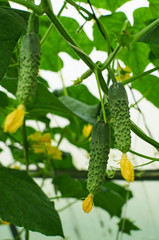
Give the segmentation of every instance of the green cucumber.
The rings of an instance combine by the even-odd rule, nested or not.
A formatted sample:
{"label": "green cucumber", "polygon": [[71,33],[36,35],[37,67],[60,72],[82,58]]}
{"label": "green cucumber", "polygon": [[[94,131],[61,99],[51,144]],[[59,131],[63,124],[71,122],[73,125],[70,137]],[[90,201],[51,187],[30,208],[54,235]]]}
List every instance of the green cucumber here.
{"label": "green cucumber", "polygon": [[108,89],[109,104],[111,116],[113,119],[113,126],[114,130],[115,144],[120,151],[124,153],[126,153],[130,148],[131,143],[130,124],[130,117],[128,103],[128,99],[126,91],[124,87],[121,83],[117,82],[110,86],[109,91]]}
{"label": "green cucumber", "polygon": [[87,188],[90,193],[93,194],[97,193],[100,189],[105,179],[105,175],[107,164],[110,147],[110,134],[109,127],[108,123],[105,124],[103,120],[99,119],[101,120],[97,120],[93,127],[91,139],[90,150],[90,158],[88,170],[88,175]]}
{"label": "green cucumber", "polygon": [[40,47],[40,43],[39,38],[36,33],[32,32],[30,32],[25,34],[22,38],[20,45],[19,58],[19,66],[18,83],[16,96],[20,103],[21,104],[26,105],[30,103],[32,101],[36,91],[37,82],[37,78],[40,61],[40,53],[41,55]]}

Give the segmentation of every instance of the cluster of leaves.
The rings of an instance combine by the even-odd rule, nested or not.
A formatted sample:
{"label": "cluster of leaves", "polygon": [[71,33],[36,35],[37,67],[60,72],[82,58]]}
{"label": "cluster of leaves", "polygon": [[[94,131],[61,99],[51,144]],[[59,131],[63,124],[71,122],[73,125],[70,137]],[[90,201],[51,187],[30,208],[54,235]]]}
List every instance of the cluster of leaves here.
{"label": "cluster of leaves", "polygon": [[[134,11],[133,15],[134,21],[133,26],[128,22],[127,17],[123,12],[115,12],[118,8],[128,1],[126,0],[99,1],[91,0],[92,6],[110,11],[110,14],[101,15],[97,20],[93,12],[85,10],[85,14],[88,14],[87,21],[94,19],[93,30],[93,40],[90,40],[82,28],[78,31],[80,27],[78,23],[75,19],[68,17],[58,17],[59,21],[57,25],[50,16],[50,13],[36,18],[34,29],[42,40],[50,25],[50,18],[54,24],[53,24],[49,35],[42,47],[41,63],[40,68],[46,70],[57,72],[63,67],[63,63],[58,54],[61,52],[65,52],[75,59],[85,59],[85,62],[91,64],[87,57],[94,48],[111,54],[118,44],[122,46],[122,50],[118,55],[118,59],[122,60],[125,65],[130,67],[134,77],[139,76],[131,83],[131,87],[140,91],[145,98],[150,101],[157,107],[159,107],[158,94],[158,78],[152,75],[142,75],[147,65],[151,63],[158,68],[159,61],[158,36],[159,24],[144,32],[144,29],[156,20],[159,16],[159,4],[157,1],[149,0],[149,7],[140,8]],[[35,98],[33,102],[28,105],[27,112],[27,120],[35,120],[43,122],[45,125],[44,133],[49,132],[54,140],[56,134],[60,134],[60,142],[65,137],[71,144],[89,151],[89,138],[84,136],[82,131],[83,127],[89,123],[93,125],[100,111],[100,101],[90,93],[88,88],[84,85],[71,86],[66,88],[68,96],[65,95],[63,89],[51,92],[45,79],[38,77],[38,84]],[[37,231],[47,235],[63,235],[60,219],[54,205],[26,172],[7,168],[0,166],[0,202],[1,206],[0,211],[0,216],[3,220],[8,221],[18,226],[23,226],[28,230]],[[0,2],[1,5],[0,10],[0,53],[0,77],[2,89],[0,93],[0,130],[1,136],[0,141],[6,143],[10,140],[8,145],[16,162],[25,163],[21,133],[21,128],[14,134],[3,133],[3,127],[4,119],[11,109],[17,106],[15,95],[17,87],[18,71],[17,67],[18,63],[18,54],[19,40],[25,31],[27,27],[28,20],[30,13],[25,11],[17,10],[10,7],[8,3]],[[44,168],[40,169],[40,174],[54,174],[53,183],[61,193],[62,197],[71,197],[80,199],[88,195],[85,181],[77,180],[66,175],[56,176],[56,170],[74,170],[71,153],[62,152],[62,160],[55,159],[48,162],[43,155],[38,155],[29,148],[29,160],[39,171],[40,163],[44,163]],[[114,183],[109,182],[105,182],[101,191],[94,197],[94,204],[105,210],[112,216],[120,217],[122,208],[125,203],[127,191],[122,187]],[[50,128],[50,120],[47,116],[48,113],[54,114],[60,116],[69,120],[69,124],[63,128],[58,127]],[[78,44],[81,52],[75,48],[71,48],[66,35],[58,26],[63,26]],[[126,224],[125,232],[130,234],[130,230],[139,230],[129,220],[125,220]],[[67,1],[68,3],[75,7],[82,16],[85,9],[79,7],[76,1]],[[26,131],[28,136],[35,132],[35,128],[26,126]],[[142,31],[136,42],[132,40]],[[91,3],[87,0],[78,1],[78,2]],[[119,225],[119,231],[121,231],[122,219]],[[104,27],[104,35],[99,25]],[[27,1],[22,1],[25,7]],[[133,195],[129,193],[130,199]],[[86,57],[82,52],[85,52]]]}

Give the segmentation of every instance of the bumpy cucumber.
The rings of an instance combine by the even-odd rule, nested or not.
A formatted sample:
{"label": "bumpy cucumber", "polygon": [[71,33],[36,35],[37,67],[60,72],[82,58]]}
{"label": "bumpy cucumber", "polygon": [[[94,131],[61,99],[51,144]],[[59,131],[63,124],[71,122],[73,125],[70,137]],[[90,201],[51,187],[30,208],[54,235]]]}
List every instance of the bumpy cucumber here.
{"label": "bumpy cucumber", "polygon": [[124,153],[126,153],[130,148],[131,143],[130,126],[130,119],[128,103],[128,99],[126,91],[123,85],[122,84],[117,82],[110,86],[109,90],[108,91],[109,103],[111,116],[113,119],[113,126],[114,130],[115,144],[120,151]]}
{"label": "bumpy cucumber", "polygon": [[109,125],[105,124],[103,120],[97,120],[94,126],[93,127],[91,139],[90,150],[90,158],[88,172],[88,176],[87,187],[88,191],[92,194],[94,194],[100,190],[102,184],[103,184],[105,177],[105,173],[107,165],[108,158],[110,147],[110,136]]}
{"label": "bumpy cucumber", "polygon": [[23,37],[20,44],[19,59],[19,67],[18,84],[16,96],[20,103],[26,105],[31,102],[35,94],[37,83],[37,78],[38,70],[40,62],[40,45],[39,38],[36,33],[32,32],[28,33],[26,33]]}

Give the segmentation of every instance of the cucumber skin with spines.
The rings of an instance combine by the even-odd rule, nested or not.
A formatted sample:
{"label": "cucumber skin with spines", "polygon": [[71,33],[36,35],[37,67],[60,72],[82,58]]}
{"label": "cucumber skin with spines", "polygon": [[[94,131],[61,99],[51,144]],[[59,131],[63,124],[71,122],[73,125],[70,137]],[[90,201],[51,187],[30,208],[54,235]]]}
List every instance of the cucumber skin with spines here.
{"label": "cucumber skin with spines", "polygon": [[108,91],[109,103],[110,110],[111,116],[113,119],[113,126],[114,130],[115,144],[120,151],[124,153],[126,153],[130,148],[131,143],[130,124],[130,116],[129,112],[128,99],[126,91],[124,87],[121,83],[118,82],[111,85]]}
{"label": "cucumber skin with spines", "polygon": [[30,103],[32,101],[36,91],[37,83],[37,78],[40,61],[40,57],[41,53],[40,48],[40,43],[39,38],[37,34],[33,32],[29,32],[31,33],[26,33],[22,38],[20,45],[19,56],[19,66],[18,83],[16,96],[18,101],[22,104],[26,105]]}
{"label": "cucumber skin with spines", "polygon": [[107,165],[108,157],[110,149],[110,134],[109,127],[108,123],[105,124],[103,120],[97,120],[93,127],[91,139],[90,150],[90,160],[89,162],[88,173],[87,188],[90,193],[93,194],[97,193],[100,190],[103,183],[105,179],[105,173]]}

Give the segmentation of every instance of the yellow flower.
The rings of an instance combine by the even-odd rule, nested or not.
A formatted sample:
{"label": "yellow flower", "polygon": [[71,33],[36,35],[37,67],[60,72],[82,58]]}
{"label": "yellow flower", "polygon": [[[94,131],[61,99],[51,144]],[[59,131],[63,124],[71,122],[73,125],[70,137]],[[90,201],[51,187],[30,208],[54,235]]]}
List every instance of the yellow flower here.
{"label": "yellow flower", "polygon": [[85,124],[83,128],[82,132],[83,130],[83,135],[86,137],[88,137],[90,134],[92,130],[92,125],[90,124],[86,125]]}
{"label": "yellow flower", "polygon": [[38,131],[34,133],[29,136],[29,139],[35,142],[39,142],[41,138],[41,133],[42,132]]}
{"label": "yellow flower", "polygon": [[82,208],[85,213],[89,213],[92,209],[93,203],[93,195],[91,194],[90,193],[84,201],[83,200]]}
{"label": "yellow flower", "polygon": [[119,81],[120,80],[121,82],[130,78],[131,78],[130,73],[132,72],[130,68],[129,68],[127,65],[124,69],[119,66],[120,75],[120,79],[118,75],[117,77],[116,75],[116,80]]}
{"label": "yellow flower", "polygon": [[123,154],[120,162],[121,170],[121,174],[126,181],[129,182],[131,181],[132,183],[134,180],[134,171],[133,166],[129,160],[128,159],[126,154],[124,152]]}
{"label": "yellow flower", "polygon": [[62,158],[62,152],[56,147],[49,145],[47,147],[47,155],[51,156],[54,160],[55,159],[61,160]]}
{"label": "yellow flower", "polygon": [[51,137],[50,133],[46,133],[41,137],[40,141],[48,144],[51,144]]}
{"label": "yellow flower", "polygon": [[24,109],[24,105],[22,104],[18,106],[14,111],[7,115],[7,116],[4,123],[4,132],[8,132],[12,133],[16,132],[18,128],[22,126],[24,119],[25,112]]}

